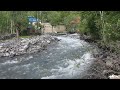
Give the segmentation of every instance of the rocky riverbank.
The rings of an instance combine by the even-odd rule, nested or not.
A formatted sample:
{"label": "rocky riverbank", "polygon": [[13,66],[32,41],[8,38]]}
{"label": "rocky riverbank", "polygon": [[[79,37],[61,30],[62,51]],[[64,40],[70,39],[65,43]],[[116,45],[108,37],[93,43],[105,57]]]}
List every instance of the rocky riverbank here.
{"label": "rocky riverbank", "polygon": [[87,75],[82,78],[85,79],[120,79],[120,55],[116,53],[110,52],[106,47],[106,49],[98,44],[97,42],[93,41],[89,38],[79,37],[86,41],[96,46],[99,50],[99,52],[97,53],[93,53],[94,57],[96,58],[94,62],[91,66],[89,70],[88,71]]}
{"label": "rocky riverbank", "polygon": [[48,45],[53,42],[59,41],[60,40],[55,37],[56,36],[46,35],[42,35],[40,36],[35,36],[28,38],[21,38],[18,40],[15,38],[13,39],[0,42],[0,57],[5,57],[7,56],[12,57],[18,55],[29,53],[33,53],[38,52],[44,50],[47,46]]}
{"label": "rocky riverbank", "polygon": [[4,40],[11,39],[17,36],[15,35],[17,34],[8,34],[4,35],[0,35],[0,40]]}

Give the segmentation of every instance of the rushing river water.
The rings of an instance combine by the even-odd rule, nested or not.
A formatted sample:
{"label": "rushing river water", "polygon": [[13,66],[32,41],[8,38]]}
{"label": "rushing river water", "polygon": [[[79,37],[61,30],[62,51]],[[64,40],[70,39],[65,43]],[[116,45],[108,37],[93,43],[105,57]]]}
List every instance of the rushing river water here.
{"label": "rushing river water", "polygon": [[4,58],[0,58],[0,78],[3,79],[73,79],[82,78],[82,76],[84,76],[86,72],[89,68],[92,63],[94,59],[93,59],[91,51],[92,51],[92,46],[85,42],[76,38],[70,37],[73,36],[79,36],[76,34],[72,34],[74,35],[67,35],[69,36],[64,35],[62,36],[58,36],[56,37],[62,40],[60,42],[54,43],[47,47],[47,50],[45,50],[42,52],[31,54],[27,55],[17,56],[13,58],[7,58],[9,57]]}

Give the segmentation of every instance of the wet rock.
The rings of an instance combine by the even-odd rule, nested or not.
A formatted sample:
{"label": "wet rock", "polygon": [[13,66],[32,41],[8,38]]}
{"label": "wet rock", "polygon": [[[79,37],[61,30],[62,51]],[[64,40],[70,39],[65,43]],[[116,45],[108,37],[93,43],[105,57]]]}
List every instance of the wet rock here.
{"label": "wet rock", "polygon": [[9,55],[10,53],[10,57],[12,57],[16,54],[15,53],[14,51],[10,51]]}
{"label": "wet rock", "polygon": [[10,56],[10,54],[8,53],[4,53],[4,56]]}
{"label": "wet rock", "polygon": [[26,51],[29,46],[29,44],[24,45],[23,47],[19,48],[19,51]]}
{"label": "wet rock", "polygon": [[113,63],[113,68],[111,68],[115,71],[120,72],[120,64],[119,60],[114,60]]}
{"label": "wet rock", "polygon": [[5,48],[1,48],[0,51],[1,53],[5,51],[7,49]]}
{"label": "wet rock", "polygon": [[48,39],[47,42],[48,43],[50,44],[50,41]]}
{"label": "wet rock", "polygon": [[93,54],[94,59],[95,58],[99,58],[100,55],[97,53],[98,54],[94,53]]}
{"label": "wet rock", "polygon": [[113,67],[113,62],[111,60],[107,60],[106,62],[106,66],[111,67]]}
{"label": "wet rock", "polygon": [[1,50],[3,46],[0,46],[0,48]]}
{"label": "wet rock", "polygon": [[110,70],[106,69],[108,70],[103,70],[102,74],[108,77],[109,77],[109,76],[114,74],[115,75],[120,75],[120,72],[117,72],[113,70]]}

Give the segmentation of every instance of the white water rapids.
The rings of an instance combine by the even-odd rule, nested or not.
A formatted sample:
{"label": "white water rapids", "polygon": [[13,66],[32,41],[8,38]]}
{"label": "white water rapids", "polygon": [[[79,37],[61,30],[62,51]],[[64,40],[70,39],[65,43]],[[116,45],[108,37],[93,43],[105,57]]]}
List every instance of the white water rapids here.
{"label": "white water rapids", "polygon": [[18,56],[13,58],[0,58],[0,78],[3,79],[73,79],[82,78],[82,75],[83,77],[85,73],[92,63],[94,59],[93,59],[91,51],[92,51],[92,46],[82,40],[77,39],[79,38],[74,38],[74,36],[79,36],[76,34],[72,34],[72,35],[65,36],[67,35],[62,36],[58,36],[56,37],[62,40],[58,42],[49,46],[48,46],[47,50],[42,51],[44,52],[34,53],[34,54]]}

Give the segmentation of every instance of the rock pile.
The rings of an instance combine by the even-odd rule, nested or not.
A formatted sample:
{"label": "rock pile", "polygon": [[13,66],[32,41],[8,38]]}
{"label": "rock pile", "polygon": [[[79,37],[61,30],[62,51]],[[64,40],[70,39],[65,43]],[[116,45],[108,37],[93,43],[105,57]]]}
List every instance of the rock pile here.
{"label": "rock pile", "polygon": [[22,38],[17,41],[16,39],[11,40],[7,40],[1,43],[0,44],[0,57],[5,56],[14,57],[12,56],[19,55],[27,53],[32,53],[40,51],[45,49],[47,46],[48,45],[52,42],[59,41],[56,37],[48,35],[43,35],[39,36],[34,36],[30,38]]}
{"label": "rock pile", "polygon": [[0,35],[0,40],[3,40],[10,39],[16,36],[16,34],[9,34],[7,35]]}

